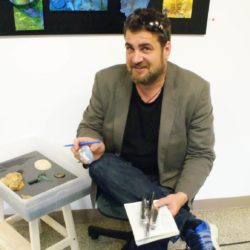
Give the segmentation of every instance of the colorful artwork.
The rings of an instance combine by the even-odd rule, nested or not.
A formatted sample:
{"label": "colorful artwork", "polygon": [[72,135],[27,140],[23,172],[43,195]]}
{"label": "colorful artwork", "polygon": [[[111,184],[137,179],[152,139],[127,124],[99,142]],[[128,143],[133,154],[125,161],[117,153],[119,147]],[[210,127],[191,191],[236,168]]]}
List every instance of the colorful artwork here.
{"label": "colorful artwork", "polygon": [[24,6],[30,4],[34,2],[34,0],[9,0],[10,2],[17,6]]}
{"label": "colorful artwork", "polygon": [[55,11],[107,11],[108,7],[108,0],[50,0],[50,10]]}
{"label": "colorful artwork", "polygon": [[141,1],[135,0],[120,0],[121,2],[121,13],[124,13],[126,17],[127,16],[130,15],[135,9],[140,8],[146,8],[148,5],[150,1],[151,0],[139,0]]}
{"label": "colorful artwork", "polygon": [[164,0],[163,5],[163,13],[165,13],[166,12],[169,18],[191,18],[192,16],[192,12],[193,0]]}
{"label": "colorful artwork", "polygon": [[206,34],[208,15],[210,0],[118,0],[0,0],[0,36],[44,35],[77,34],[122,34],[124,22],[127,16],[133,12],[137,8],[153,8],[167,14],[171,19],[171,29],[172,34]]}
{"label": "colorful artwork", "polygon": [[[33,1],[33,3],[29,4],[30,1],[31,3],[31,0],[12,0],[12,3],[16,4],[13,6],[14,12],[15,27],[16,31],[31,30],[44,30],[43,9],[43,5],[42,0]],[[24,2],[28,3],[23,5]]]}

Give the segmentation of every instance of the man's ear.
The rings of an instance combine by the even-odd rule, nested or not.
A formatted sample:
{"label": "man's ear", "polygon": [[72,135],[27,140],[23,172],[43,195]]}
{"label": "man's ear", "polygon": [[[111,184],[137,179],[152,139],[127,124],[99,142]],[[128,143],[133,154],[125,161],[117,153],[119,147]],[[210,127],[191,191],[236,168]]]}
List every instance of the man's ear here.
{"label": "man's ear", "polygon": [[171,42],[169,41],[167,41],[166,44],[165,44],[163,49],[165,58],[167,60],[169,58],[171,50]]}

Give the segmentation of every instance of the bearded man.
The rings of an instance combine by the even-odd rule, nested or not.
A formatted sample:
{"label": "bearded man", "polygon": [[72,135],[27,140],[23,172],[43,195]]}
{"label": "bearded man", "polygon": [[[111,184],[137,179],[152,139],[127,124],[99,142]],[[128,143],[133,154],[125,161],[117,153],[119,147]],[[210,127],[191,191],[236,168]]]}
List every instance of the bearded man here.
{"label": "bearded man", "polygon": [[[93,185],[98,188],[98,193],[102,193],[106,198],[121,206],[125,203],[140,201],[144,197],[154,192],[158,207],[167,206],[174,217],[182,238],[192,250],[206,250],[219,249],[216,239],[217,231],[213,226],[191,214],[190,209],[193,199],[205,181],[211,170],[215,156],[213,149],[214,143],[213,118],[209,87],[209,83],[194,73],[184,69],[168,61],[171,49],[170,32],[170,24],[167,17],[153,9],[137,9],[125,20],[124,32],[126,55],[126,65],[117,65],[102,70],[96,74],[92,95],[89,105],[83,115],[72,150],[76,158],[80,160],[79,151],[81,142],[100,140],[100,143],[89,145],[94,157],[94,162],[89,165],[89,173],[93,181]],[[177,238],[170,238],[143,245],[138,248],[133,240],[128,249],[155,250],[166,250],[169,241]],[[96,192],[92,192],[92,197],[96,199]]]}

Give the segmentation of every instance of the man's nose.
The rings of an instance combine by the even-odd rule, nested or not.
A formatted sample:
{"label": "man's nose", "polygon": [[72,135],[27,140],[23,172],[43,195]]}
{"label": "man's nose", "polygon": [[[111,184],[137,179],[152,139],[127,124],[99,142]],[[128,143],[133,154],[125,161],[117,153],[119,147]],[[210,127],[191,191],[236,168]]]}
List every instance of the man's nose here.
{"label": "man's nose", "polygon": [[135,64],[139,63],[143,61],[143,56],[141,52],[139,51],[137,51],[135,50],[132,57],[132,62]]}

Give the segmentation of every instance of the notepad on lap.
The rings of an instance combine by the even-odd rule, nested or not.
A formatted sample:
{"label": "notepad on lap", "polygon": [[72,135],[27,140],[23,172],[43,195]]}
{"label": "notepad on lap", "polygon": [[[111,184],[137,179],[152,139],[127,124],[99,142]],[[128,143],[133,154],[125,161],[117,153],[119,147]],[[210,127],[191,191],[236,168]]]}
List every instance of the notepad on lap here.
{"label": "notepad on lap", "polygon": [[127,215],[132,229],[136,244],[138,246],[155,241],[167,238],[178,235],[179,231],[176,224],[174,219],[168,208],[165,206],[159,208],[158,217],[156,223],[156,228],[152,230],[150,230],[148,235],[146,235],[146,229],[141,220],[141,203],[140,201],[138,202],[124,204]]}

